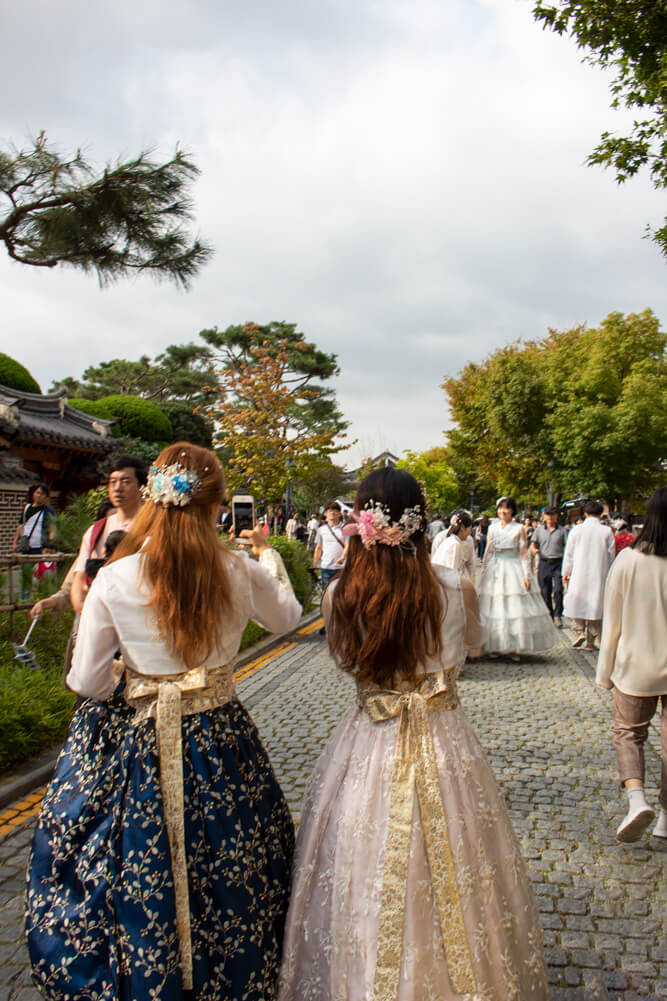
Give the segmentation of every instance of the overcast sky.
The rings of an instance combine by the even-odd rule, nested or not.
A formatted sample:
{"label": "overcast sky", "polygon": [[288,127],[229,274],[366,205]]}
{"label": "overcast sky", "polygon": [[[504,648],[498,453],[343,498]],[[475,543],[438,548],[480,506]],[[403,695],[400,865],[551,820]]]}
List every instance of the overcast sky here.
{"label": "overcast sky", "polygon": [[467,364],[518,338],[531,339],[581,323],[596,326],[609,312],[653,309],[664,323],[667,314],[666,269],[657,246],[642,238],[646,222],[661,225],[665,201],[643,177],[618,188],[609,172],[583,166],[601,131],[623,129],[625,116],[609,109],[608,75],[582,63],[574,42],[541,31],[524,0],[222,0],[65,0],[2,5],[0,16],[0,140],[22,146],[42,130],[65,153],[81,146],[98,165],[152,146],[165,159],[179,142],[190,152],[203,173],[194,188],[198,230],[216,254],[187,293],[143,277],[100,290],[94,276],[21,266],[0,252],[1,349],[24,363],[46,391],[53,381],[115,356],[131,359],[195,339],[203,327],[276,320],[295,321],[306,337],[339,358],[338,399],[358,444],[345,455],[349,463],[381,450],[423,449],[442,443],[448,417],[441,382]]}

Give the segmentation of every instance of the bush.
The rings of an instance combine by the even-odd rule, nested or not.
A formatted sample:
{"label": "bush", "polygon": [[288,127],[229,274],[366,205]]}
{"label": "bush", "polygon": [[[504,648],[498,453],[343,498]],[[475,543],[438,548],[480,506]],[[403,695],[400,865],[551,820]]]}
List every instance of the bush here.
{"label": "bush", "polygon": [[312,565],[312,555],[302,543],[282,536],[271,536],[269,541],[273,548],[281,555],[296,597],[302,606],[304,612],[309,611],[312,606],[313,580],[308,570]]}
{"label": "bush", "polygon": [[0,384],[4,386],[26,392],[37,394],[41,394],[41,389],[39,385],[26,368],[14,359],[0,351]]}
{"label": "bush", "polygon": [[150,443],[159,442],[172,442],[173,438],[173,430],[169,419],[161,409],[151,401],[139,397],[123,394],[117,394],[93,401],[79,398],[69,400],[69,405],[92,415],[115,421],[112,431],[113,437],[125,437],[138,438]]}
{"label": "bush", "polygon": [[[67,733],[75,700],[74,694],[64,689],[62,684],[63,658],[74,614],[67,612],[58,617],[48,613],[50,617],[39,622],[31,637],[29,648],[35,652],[41,670],[35,671],[14,661],[14,650],[9,640],[7,618],[3,618],[0,628],[0,716],[2,723],[0,730],[0,772],[8,771],[15,764],[36,755],[62,740]],[[30,620],[27,612],[15,614],[17,634],[22,638],[28,630]]]}

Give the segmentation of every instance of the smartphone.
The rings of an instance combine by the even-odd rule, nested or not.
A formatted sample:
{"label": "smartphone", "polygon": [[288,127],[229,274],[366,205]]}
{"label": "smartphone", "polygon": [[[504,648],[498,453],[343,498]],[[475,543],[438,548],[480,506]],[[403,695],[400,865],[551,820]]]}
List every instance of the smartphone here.
{"label": "smartphone", "polygon": [[251,544],[249,539],[239,537],[242,530],[247,529],[252,530],[255,524],[255,504],[253,495],[236,495],[232,497],[232,519],[234,538],[237,543],[247,545]]}

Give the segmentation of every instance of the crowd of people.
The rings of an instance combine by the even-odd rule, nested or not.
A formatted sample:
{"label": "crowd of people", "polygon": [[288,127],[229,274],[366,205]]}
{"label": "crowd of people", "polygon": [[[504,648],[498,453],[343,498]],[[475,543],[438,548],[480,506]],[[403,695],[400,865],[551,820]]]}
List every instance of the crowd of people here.
{"label": "crowd of people", "polygon": [[69,602],[77,612],[65,682],[80,697],[70,731],[42,805],[29,866],[27,932],[34,977],[44,996],[55,1001],[242,998],[251,1001],[345,1001],[483,998],[487,1001],[547,1001],[547,978],[532,888],[497,783],[459,702],[456,682],[466,660],[481,652],[515,659],[556,645],[565,615],[572,621],[573,644],[599,650],[596,682],[614,693],[614,738],[629,808],[616,836],[635,842],[656,817],[644,794],[643,747],[651,718],[662,703],[663,774],[655,836],[667,838],[667,487],[653,494],[640,536],[618,547],[595,502],[587,504],[582,522],[567,530],[548,507],[542,524],[520,522],[513,498],[499,497],[495,518],[474,519],[463,509],[428,522],[423,489],[408,472],[387,467],[365,477],[348,514],[333,500],[320,517],[285,519],[285,534],[307,546],[325,585],[322,608],[332,660],[356,682],[356,696],[313,770],[296,839],[283,795],[250,717],[234,692],[233,671],[243,628],[249,617],[271,631],[293,630],[302,615],[281,560],[260,524],[242,531],[243,550],[219,545],[219,532],[230,531],[223,470],[213,452],[180,442],[164,450],[150,469],[127,455],[115,463],[109,479],[109,505],[84,534],[79,553],[61,591],[33,607],[33,615]]}

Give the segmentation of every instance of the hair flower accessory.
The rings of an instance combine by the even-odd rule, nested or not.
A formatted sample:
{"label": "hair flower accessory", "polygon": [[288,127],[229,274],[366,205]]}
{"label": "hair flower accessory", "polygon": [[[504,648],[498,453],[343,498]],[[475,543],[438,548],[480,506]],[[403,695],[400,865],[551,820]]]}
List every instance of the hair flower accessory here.
{"label": "hair flower accessory", "polygon": [[345,536],[359,535],[364,546],[368,549],[377,544],[392,546],[399,546],[408,541],[411,535],[418,531],[422,530],[424,518],[420,506],[405,509],[397,522],[391,520],[388,509],[381,504],[370,499],[362,511],[352,513],[353,522],[346,525],[342,531]]}
{"label": "hair flower accessory", "polygon": [[155,463],[150,467],[146,485],[142,489],[142,494],[145,500],[150,500],[157,504],[182,507],[190,503],[194,495],[201,488],[201,481],[196,471],[187,469],[179,463],[175,463],[169,466],[158,467]]}

